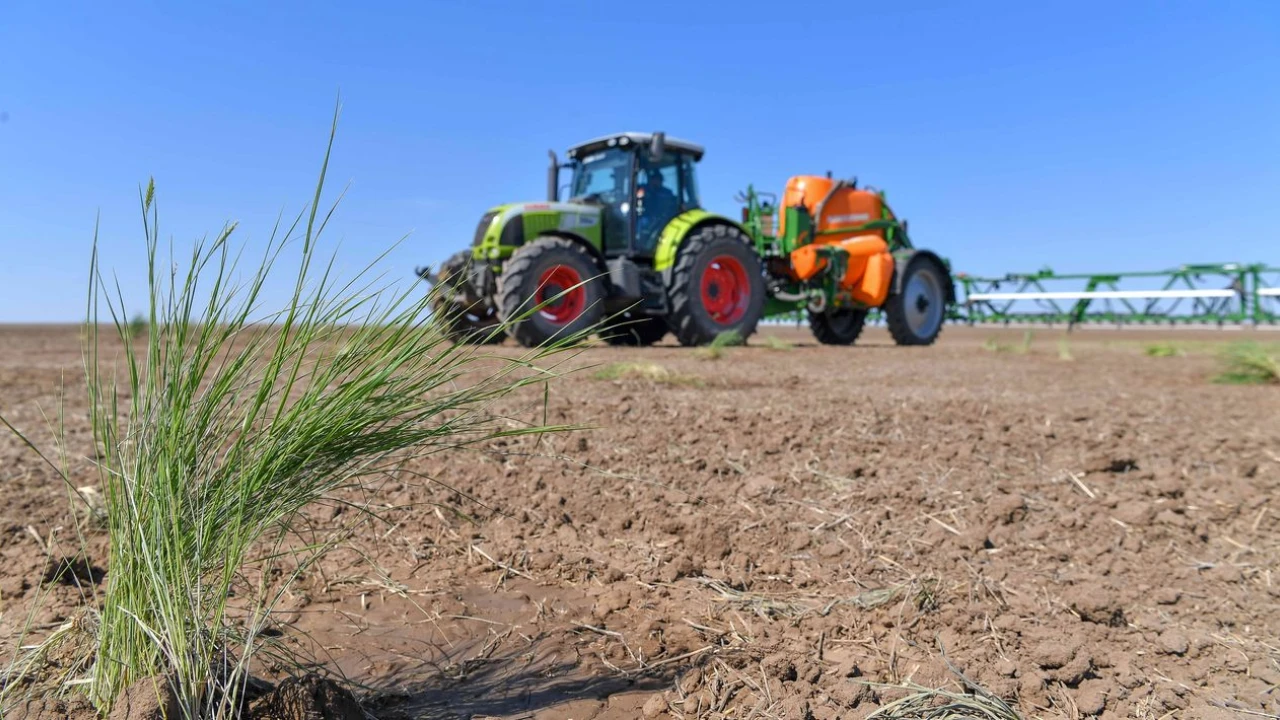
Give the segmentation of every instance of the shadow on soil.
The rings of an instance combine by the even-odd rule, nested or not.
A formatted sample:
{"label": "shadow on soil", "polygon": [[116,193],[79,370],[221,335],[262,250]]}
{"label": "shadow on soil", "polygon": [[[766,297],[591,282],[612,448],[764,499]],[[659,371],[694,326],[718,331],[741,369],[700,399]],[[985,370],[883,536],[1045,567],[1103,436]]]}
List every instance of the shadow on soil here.
{"label": "shadow on soil", "polygon": [[[424,680],[421,673],[406,672],[381,678],[370,690],[365,706],[367,711],[380,720],[446,720],[478,718],[498,718],[514,720],[532,717],[535,713],[582,701],[607,703],[610,697],[622,693],[645,693],[669,689],[678,675],[694,663],[671,664],[646,673],[634,673],[630,675],[593,673],[579,663],[572,649],[559,646],[559,652],[532,649],[466,662],[467,667],[437,669],[435,676]],[[642,698],[637,701],[634,715],[639,717]],[[563,657],[565,649],[572,657]]]}

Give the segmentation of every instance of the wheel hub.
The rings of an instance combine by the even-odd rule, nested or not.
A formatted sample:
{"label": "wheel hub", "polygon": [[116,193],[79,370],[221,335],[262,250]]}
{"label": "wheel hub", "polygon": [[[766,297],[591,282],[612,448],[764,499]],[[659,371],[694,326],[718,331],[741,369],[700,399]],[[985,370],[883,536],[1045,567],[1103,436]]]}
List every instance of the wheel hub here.
{"label": "wheel hub", "polygon": [[906,319],[912,331],[919,336],[933,335],[942,320],[942,287],[933,273],[926,271],[915,273],[908,282],[907,297],[912,299],[907,304]]}
{"label": "wheel hub", "polygon": [[704,271],[701,284],[701,293],[703,305],[711,319],[718,324],[727,325],[739,321],[745,314],[750,300],[750,288],[749,281],[745,268],[738,259],[730,255],[724,254],[711,259]]}
{"label": "wheel hub", "polygon": [[559,264],[549,268],[542,273],[534,302],[540,307],[538,313],[543,319],[558,325],[568,324],[579,317],[585,309],[586,291],[580,284],[583,280],[576,269],[568,265]]}

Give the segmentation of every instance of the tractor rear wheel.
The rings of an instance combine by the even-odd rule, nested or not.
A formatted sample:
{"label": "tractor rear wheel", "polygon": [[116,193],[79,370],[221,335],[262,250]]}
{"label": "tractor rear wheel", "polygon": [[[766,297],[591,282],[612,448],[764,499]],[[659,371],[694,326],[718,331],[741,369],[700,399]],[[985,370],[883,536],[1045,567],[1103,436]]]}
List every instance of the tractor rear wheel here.
{"label": "tractor rear wheel", "polygon": [[602,331],[601,336],[608,344],[616,346],[647,346],[652,345],[662,340],[668,332],[668,327],[665,319],[661,317],[638,315],[633,315],[629,313],[624,313],[614,320],[614,324]]}
{"label": "tractor rear wheel", "polygon": [[934,262],[925,257],[915,257],[909,261],[902,278],[899,290],[888,297],[883,307],[889,332],[898,345],[931,345],[941,331],[945,317],[946,305],[945,274]]}
{"label": "tractor rear wheel", "polygon": [[570,240],[556,237],[544,237],[518,248],[507,262],[498,278],[497,304],[500,317],[508,324],[508,333],[525,347],[536,347],[582,333],[600,322],[605,289],[600,277],[601,271],[595,259],[584,247]]}
{"label": "tractor rear wheel", "polygon": [[810,328],[815,338],[822,344],[835,345],[852,345],[862,332],[868,311],[859,309],[840,309],[838,310],[829,310],[819,313],[809,312],[808,316]]}
{"label": "tractor rear wheel", "polygon": [[681,344],[687,346],[708,344],[722,333],[736,331],[744,341],[754,333],[763,311],[766,293],[761,261],[744,232],[733,226],[713,223],[696,230],[682,243],[673,268],[667,273],[666,284],[670,305],[669,326]]}

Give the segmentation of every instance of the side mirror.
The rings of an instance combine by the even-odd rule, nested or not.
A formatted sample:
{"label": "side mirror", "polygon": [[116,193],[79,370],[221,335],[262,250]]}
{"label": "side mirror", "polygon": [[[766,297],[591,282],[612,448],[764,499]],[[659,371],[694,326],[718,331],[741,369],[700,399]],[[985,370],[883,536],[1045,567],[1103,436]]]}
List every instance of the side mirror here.
{"label": "side mirror", "polygon": [[665,147],[665,132],[655,132],[650,143],[649,153],[652,160],[657,161],[661,159],[664,153]]}

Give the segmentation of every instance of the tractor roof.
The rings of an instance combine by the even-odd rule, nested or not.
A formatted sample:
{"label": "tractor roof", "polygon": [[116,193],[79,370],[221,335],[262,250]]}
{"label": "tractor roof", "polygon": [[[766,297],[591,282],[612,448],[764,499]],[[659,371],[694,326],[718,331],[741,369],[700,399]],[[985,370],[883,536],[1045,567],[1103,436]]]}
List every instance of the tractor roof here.
{"label": "tractor roof", "polygon": [[[571,159],[575,159],[582,155],[611,147],[620,146],[627,147],[635,145],[647,145],[653,139],[653,133],[631,132],[623,132],[592,139],[574,146],[567,151],[567,156]],[[665,139],[665,146],[672,150],[690,154],[695,161],[700,160],[705,152],[705,147],[667,135]]]}

